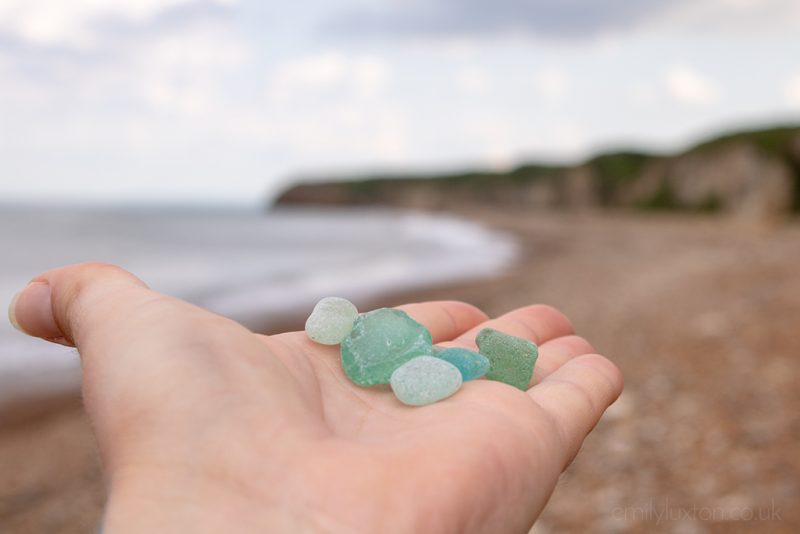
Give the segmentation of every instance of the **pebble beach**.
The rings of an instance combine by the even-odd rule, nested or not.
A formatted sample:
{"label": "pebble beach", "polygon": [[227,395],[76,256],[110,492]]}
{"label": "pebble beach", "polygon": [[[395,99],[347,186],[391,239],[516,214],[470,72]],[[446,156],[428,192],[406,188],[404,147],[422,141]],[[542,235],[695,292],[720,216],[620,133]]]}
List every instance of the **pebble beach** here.
{"label": "pebble beach", "polygon": [[[518,240],[517,261],[500,273],[469,281],[443,282],[420,289],[404,289],[370,297],[369,306],[390,306],[412,301],[447,299],[468,300],[493,316],[532,302],[557,306],[572,319],[577,332],[619,365],[627,381],[624,393],[604,417],[562,479],[533,532],[796,532],[800,527],[800,511],[794,506],[800,497],[800,279],[800,222],[755,223],[720,217],[614,214],[537,214],[470,211],[469,217]],[[106,491],[90,428],[76,393],[70,392],[15,406],[0,432],[0,532],[88,532],[98,525]],[[290,314],[266,320],[258,329],[267,333],[288,328],[303,329],[304,314]]]}

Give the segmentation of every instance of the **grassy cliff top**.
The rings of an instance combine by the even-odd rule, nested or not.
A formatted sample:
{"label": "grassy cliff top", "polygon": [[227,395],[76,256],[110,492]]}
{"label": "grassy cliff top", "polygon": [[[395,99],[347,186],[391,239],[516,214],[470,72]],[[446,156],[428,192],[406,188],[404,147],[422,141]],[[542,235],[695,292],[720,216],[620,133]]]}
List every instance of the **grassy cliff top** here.
{"label": "grassy cliff top", "polygon": [[626,150],[603,152],[575,165],[548,164],[535,162],[524,163],[508,171],[495,171],[480,169],[469,169],[457,172],[427,173],[421,172],[350,175],[340,176],[329,181],[351,183],[357,187],[371,188],[379,186],[387,182],[408,181],[422,182],[427,181],[448,182],[466,185],[481,185],[485,183],[496,185],[500,183],[529,183],[539,179],[556,177],[573,168],[585,166],[594,172],[602,183],[607,183],[611,186],[622,185],[635,179],[646,166],[656,160],[711,151],[732,143],[752,143],[770,156],[786,157],[790,140],[800,134],[800,125],[789,125],[762,129],[745,130],[722,134],[702,141],[680,152],[668,154],[661,154],[632,150]]}

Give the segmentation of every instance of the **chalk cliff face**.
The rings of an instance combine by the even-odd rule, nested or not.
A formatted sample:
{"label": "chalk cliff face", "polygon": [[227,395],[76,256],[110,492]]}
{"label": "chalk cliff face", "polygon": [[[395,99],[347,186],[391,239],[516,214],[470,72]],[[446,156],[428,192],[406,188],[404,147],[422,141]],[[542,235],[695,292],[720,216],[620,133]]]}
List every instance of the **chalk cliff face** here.
{"label": "chalk cliff face", "polygon": [[378,176],[300,184],[284,192],[277,200],[277,204],[380,205],[415,208],[425,210],[462,208],[477,204],[502,207],[528,209],[534,208],[587,209],[606,207],[679,210],[733,213],[745,217],[777,216],[800,211],[800,127],[736,133],[708,141],[679,154],[663,156],[632,152],[606,153],[576,166],[524,165],[508,173],[476,172],[438,176]]}

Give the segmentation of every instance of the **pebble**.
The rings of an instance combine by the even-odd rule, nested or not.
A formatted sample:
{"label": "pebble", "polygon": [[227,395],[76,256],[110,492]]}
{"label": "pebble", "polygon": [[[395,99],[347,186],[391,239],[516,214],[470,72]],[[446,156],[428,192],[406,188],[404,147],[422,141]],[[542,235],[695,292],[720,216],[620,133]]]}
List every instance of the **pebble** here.
{"label": "pebble", "polygon": [[438,357],[426,356],[420,356],[410,360],[399,367],[391,374],[390,383],[393,391],[399,400],[405,404],[415,406],[430,404],[449,397],[459,389],[462,383],[462,375],[460,370],[454,365]]}
{"label": "pebble", "polygon": [[339,297],[325,297],[317,303],[305,324],[305,332],[311,340],[321,344],[334,345],[341,343],[351,330],[358,315],[357,308],[349,300]]}
{"label": "pebble", "polygon": [[487,357],[479,353],[463,348],[452,347],[436,351],[436,357],[447,361],[457,367],[461,373],[463,381],[473,380],[485,375],[490,370],[490,362]]}
{"label": "pebble", "polygon": [[475,339],[481,353],[489,359],[491,367],[485,378],[506,383],[524,391],[528,389],[536,360],[538,356],[538,346],[533,342],[492,329],[487,328],[480,331]]}
{"label": "pebble", "polygon": [[381,308],[358,316],[351,330],[341,343],[341,363],[346,374],[356,385],[365,386],[389,383],[393,372],[411,359],[420,356],[432,356],[434,352],[431,335],[427,328],[414,320],[403,311],[392,308]]}

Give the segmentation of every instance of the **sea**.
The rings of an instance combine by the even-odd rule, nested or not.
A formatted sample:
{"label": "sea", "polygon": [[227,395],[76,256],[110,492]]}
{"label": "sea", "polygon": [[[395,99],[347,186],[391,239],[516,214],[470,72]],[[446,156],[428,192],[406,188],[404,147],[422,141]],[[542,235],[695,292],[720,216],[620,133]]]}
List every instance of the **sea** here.
{"label": "sea", "polygon": [[[269,210],[218,208],[96,208],[56,206],[0,206],[0,304],[4,305],[36,274],[55,267],[85,261],[111,262],[131,271],[156,290],[185,299],[254,328],[309,310],[323,296],[336,295],[365,303],[385,293],[497,275],[513,263],[518,249],[513,237],[460,217],[381,209],[329,209],[283,208]],[[13,329],[7,321],[0,318],[0,404],[77,389],[80,371],[77,351],[25,336]]]}

